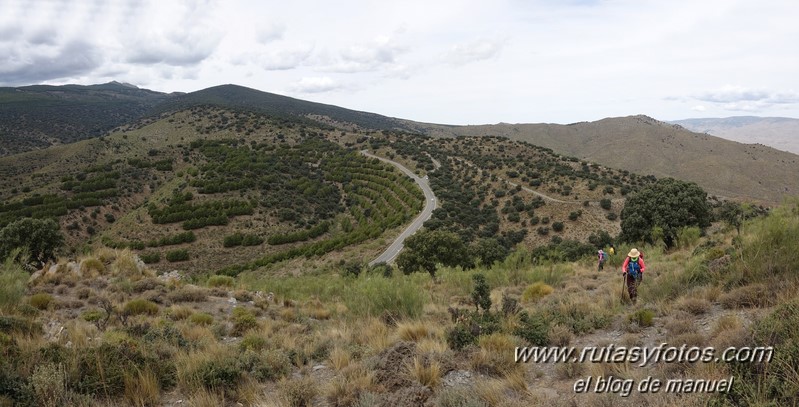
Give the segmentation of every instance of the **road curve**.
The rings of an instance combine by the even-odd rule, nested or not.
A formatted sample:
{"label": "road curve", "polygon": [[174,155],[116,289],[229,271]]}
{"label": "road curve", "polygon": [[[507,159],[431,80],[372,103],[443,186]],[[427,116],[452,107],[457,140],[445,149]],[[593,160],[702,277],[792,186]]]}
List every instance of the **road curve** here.
{"label": "road curve", "polygon": [[377,159],[395,166],[401,171],[413,179],[419,185],[423,192],[425,197],[425,205],[422,211],[414,220],[392,243],[382,254],[369,263],[370,266],[380,262],[391,263],[398,255],[404,246],[404,240],[415,233],[432,215],[433,210],[437,208],[437,200],[426,178],[421,178],[399,163],[388,159],[371,154],[366,150],[362,150],[361,153],[368,157]]}

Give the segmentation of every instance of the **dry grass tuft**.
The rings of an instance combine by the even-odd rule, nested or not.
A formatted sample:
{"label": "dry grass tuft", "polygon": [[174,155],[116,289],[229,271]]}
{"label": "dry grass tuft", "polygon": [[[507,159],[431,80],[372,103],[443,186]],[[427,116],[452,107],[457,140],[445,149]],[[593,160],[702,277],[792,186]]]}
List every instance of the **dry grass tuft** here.
{"label": "dry grass tuft", "polygon": [[160,400],[160,388],[158,379],[154,373],[148,368],[143,371],[133,372],[126,372],[124,376],[124,392],[125,398],[132,406],[141,407],[152,406],[157,405]]}
{"label": "dry grass tuft", "polygon": [[568,346],[571,342],[574,337],[570,329],[564,326],[559,324],[554,324],[550,329],[548,335],[549,344],[553,346]]}
{"label": "dry grass tuft", "polygon": [[412,321],[410,322],[404,322],[397,325],[397,334],[401,340],[408,341],[418,342],[424,339],[437,337],[438,331],[432,328],[426,323],[419,321]]}
{"label": "dry grass tuft", "polygon": [[700,315],[705,314],[709,310],[711,305],[709,301],[703,298],[689,297],[684,297],[679,300],[677,304],[678,308],[694,315]]}
{"label": "dry grass tuft", "polygon": [[478,341],[480,349],[472,354],[471,362],[472,368],[476,371],[491,375],[500,376],[504,376],[513,371],[520,368],[523,365],[515,363],[515,350],[516,344],[514,338],[508,335],[499,333],[495,333],[490,335],[480,337]]}
{"label": "dry grass tuft", "polygon": [[184,320],[194,314],[194,312],[192,308],[186,306],[176,305],[172,305],[166,312],[169,318],[176,321]]}
{"label": "dry grass tuft", "polygon": [[351,357],[350,353],[346,350],[339,347],[335,347],[330,353],[329,358],[331,365],[335,370],[340,371],[349,365],[351,361]]}
{"label": "dry grass tuft", "polygon": [[414,357],[413,361],[408,364],[407,369],[411,376],[419,383],[432,389],[437,387],[440,385],[442,377],[442,371],[441,366],[436,360],[429,361],[425,365],[418,357]]}
{"label": "dry grass tuft", "polygon": [[756,307],[765,307],[773,305],[773,296],[765,284],[753,284],[736,288],[726,293],[722,294],[719,300],[724,307],[728,309]]}

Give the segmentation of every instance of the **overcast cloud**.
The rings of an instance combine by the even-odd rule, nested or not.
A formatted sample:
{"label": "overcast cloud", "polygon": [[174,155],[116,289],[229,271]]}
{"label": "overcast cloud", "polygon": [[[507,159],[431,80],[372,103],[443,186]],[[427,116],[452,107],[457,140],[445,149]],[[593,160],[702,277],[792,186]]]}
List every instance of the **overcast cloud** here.
{"label": "overcast cloud", "polygon": [[35,84],[98,83],[116,80],[155,90],[188,92],[228,83],[354,109],[427,122],[470,124],[506,122],[546,122],[567,123],[643,113],[664,120],[698,117],[723,117],[740,114],[799,117],[799,53],[797,48],[799,1],[708,0],[704,1],[602,0],[507,0],[493,1],[461,0],[384,2],[346,0],[341,2],[214,0],[179,1],[147,0],[0,0],[0,87]]}

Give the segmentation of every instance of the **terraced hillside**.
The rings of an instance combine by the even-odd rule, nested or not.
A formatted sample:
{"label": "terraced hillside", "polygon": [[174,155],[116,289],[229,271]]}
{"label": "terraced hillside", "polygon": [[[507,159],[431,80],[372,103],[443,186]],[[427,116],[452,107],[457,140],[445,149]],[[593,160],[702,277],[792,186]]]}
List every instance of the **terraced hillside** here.
{"label": "terraced hillside", "polygon": [[310,258],[361,243],[371,243],[370,251],[379,251],[381,242],[371,242],[407,222],[423,206],[424,198],[411,179],[391,167],[332,141],[343,134],[330,135],[321,129],[251,113],[197,108],[125,128],[103,138],[2,158],[0,164],[10,176],[2,182],[4,205],[0,206],[0,227],[20,217],[57,217],[71,247],[77,251],[84,242],[116,248],[131,248],[156,269],[179,268],[208,273],[223,268],[230,274],[298,257]]}

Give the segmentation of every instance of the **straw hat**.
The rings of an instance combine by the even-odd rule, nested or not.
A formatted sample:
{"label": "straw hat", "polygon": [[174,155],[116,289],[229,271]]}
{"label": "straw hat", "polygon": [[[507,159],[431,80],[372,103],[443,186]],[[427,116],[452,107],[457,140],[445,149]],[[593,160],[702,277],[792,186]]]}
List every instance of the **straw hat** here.
{"label": "straw hat", "polygon": [[628,254],[628,257],[636,258],[639,257],[640,253],[636,248],[632,248]]}

